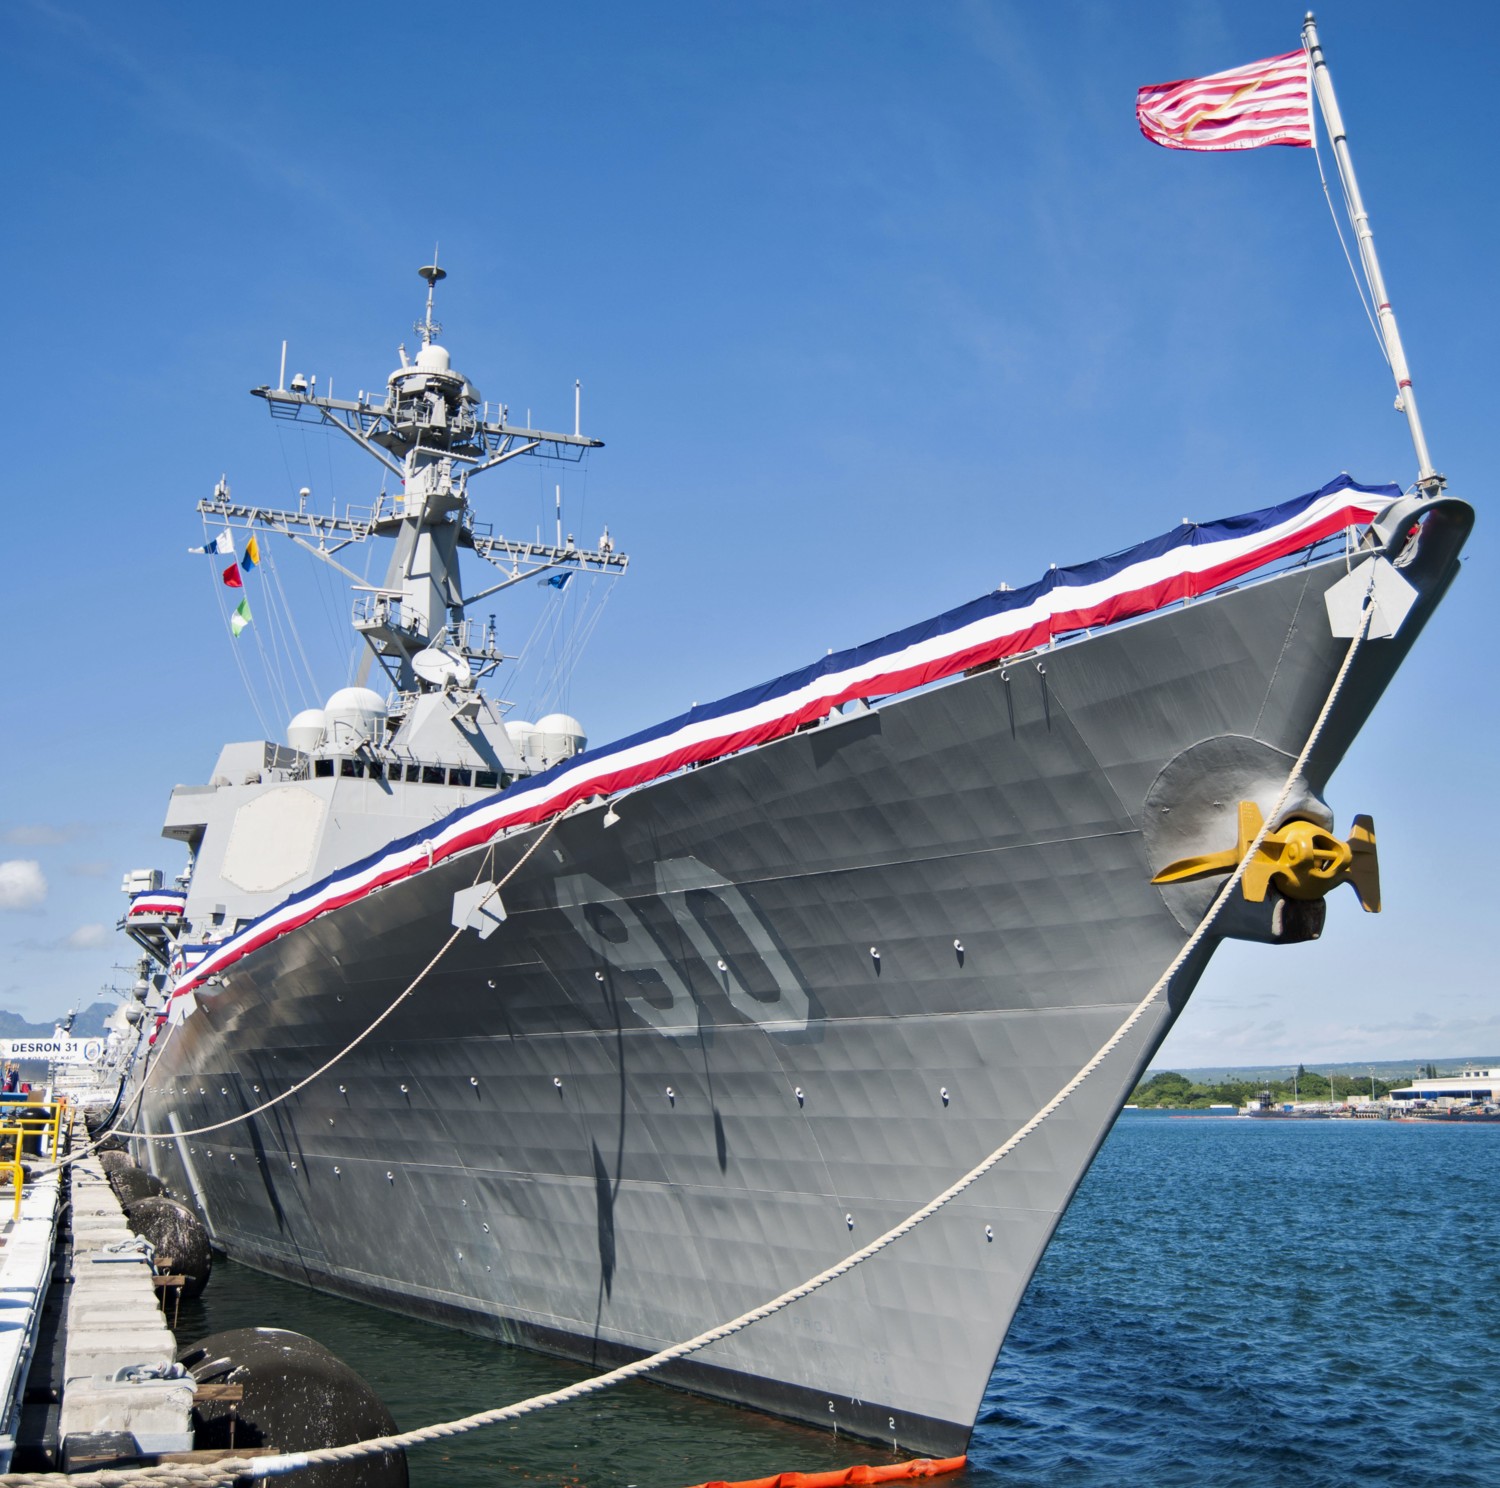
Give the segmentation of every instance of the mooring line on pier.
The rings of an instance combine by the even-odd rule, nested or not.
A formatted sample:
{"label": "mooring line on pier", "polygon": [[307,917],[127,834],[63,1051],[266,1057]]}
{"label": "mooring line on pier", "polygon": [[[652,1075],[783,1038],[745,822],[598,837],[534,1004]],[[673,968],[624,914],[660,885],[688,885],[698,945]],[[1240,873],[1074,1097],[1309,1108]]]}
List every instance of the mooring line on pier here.
{"label": "mooring line on pier", "polygon": [[[442,1423],[344,1445],[257,1458],[226,1459],[210,1464],[173,1464],[70,1475],[69,1482],[79,1488],[135,1488],[149,1483],[177,1488],[226,1488],[243,1479],[255,1480],[287,1475],[311,1467],[343,1463],[461,1435],[579,1399],[648,1373],[726,1339],[798,1302],[885,1250],[972,1187],[1042,1125],[1104,1063],[1166,989],[1208,933],[1239,885],[1276,819],[1287,804],[1328,721],[1371,623],[1373,607],[1367,594],[1365,609],[1328,695],[1273,807],[1197,926],[1154,985],[1101,1047],[1035,1114],[983,1160],[928,1203],[860,1249],[792,1289],[730,1321],[640,1359],[551,1392]],[[25,1473],[0,1475],[0,1488],[55,1488],[56,1474]]]}
{"label": "mooring line on pier", "polygon": [[[408,986],[369,1024],[353,1039],[322,1065],[281,1093],[244,1112],[212,1124],[172,1133],[174,1139],[207,1135],[254,1118],[299,1093],[333,1068],[380,1027],[421,984],[443,959],[468,926],[460,924]],[[154,1134],[144,1131],[123,1129],[120,1121],[94,1138],[83,1148],[40,1170],[46,1172],[65,1167],[92,1154],[108,1136],[135,1137],[151,1140]],[[478,909],[489,903],[520,869],[568,812],[552,818],[480,904]],[[168,1023],[167,1036],[130,1104],[138,1110],[146,1090],[162,1062],[161,1056],[181,1022]],[[492,842],[487,847],[471,886],[477,885],[493,859],[498,843]]]}

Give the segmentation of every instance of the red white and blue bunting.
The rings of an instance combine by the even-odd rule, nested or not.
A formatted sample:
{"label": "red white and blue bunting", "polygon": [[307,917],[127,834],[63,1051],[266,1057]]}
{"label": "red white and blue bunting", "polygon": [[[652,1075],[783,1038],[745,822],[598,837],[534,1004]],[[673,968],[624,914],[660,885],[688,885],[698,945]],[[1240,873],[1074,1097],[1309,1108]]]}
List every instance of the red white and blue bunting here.
{"label": "red white and blue bunting", "polygon": [[450,814],[422,832],[406,836],[282,902],[185,967],[174,996],[202,986],[240,959],[319,916],[510,833],[546,822],[579,802],[634,789],[682,769],[784,737],[851,700],[889,697],[1048,645],[1060,637],[1135,618],[1214,590],[1365,523],[1402,494],[1396,485],[1363,486],[1344,475],[1309,495],[1251,513],[1205,524],[1186,523],[1159,537],[1092,563],[1055,569],[1025,589],[993,591],[947,613],[683,714],[639,733],[584,753]]}
{"label": "red white and blue bunting", "polygon": [[184,911],[187,896],[184,892],[168,890],[142,891],[132,896],[127,913],[127,920],[142,916],[158,916],[163,917],[180,916]]}

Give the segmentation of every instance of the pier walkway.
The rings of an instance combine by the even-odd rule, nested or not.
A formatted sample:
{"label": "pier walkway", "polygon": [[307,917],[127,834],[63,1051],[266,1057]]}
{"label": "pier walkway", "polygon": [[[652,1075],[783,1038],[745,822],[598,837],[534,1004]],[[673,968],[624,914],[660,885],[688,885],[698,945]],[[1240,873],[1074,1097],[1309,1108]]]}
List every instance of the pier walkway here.
{"label": "pier walkway", "polygon": [[43,1304],[52,1277],[63,1185],[60,1173],[54,1171],[23,1185],[17,1212],[12,1212],[11,1195],[4,1193],[6,1215],[0,1231],[0,1398],[5,1413],[0,1429],[0,1471],[9,1471],[16,1443],[25,1388],[37,1342]]}
{"label": "pier walkway", "polygon": [[52,1160],[68,1151],[71,1121],[67,1103],[62,1101],[0,1112],[0,1140],[9,1137],[9,1157],[0,1157],[0,1173],[11,1181],[0,1189],[0,1471],[73,1469],[115,1460],[135,1460],[191,1450],[194,1385],[175,1362],[176,1344],[160,1307],[150,1246],[131,1232],[124,1210],[96,1155],[88,1154],[59,1169]]}

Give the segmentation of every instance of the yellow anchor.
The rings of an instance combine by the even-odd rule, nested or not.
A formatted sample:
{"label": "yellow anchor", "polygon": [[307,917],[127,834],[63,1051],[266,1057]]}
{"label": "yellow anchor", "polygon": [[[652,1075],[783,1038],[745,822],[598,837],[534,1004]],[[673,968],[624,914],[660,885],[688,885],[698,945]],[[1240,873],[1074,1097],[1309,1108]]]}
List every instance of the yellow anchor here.
{"label": "yellow anchor", "polygon": [[[1240,881],[1245,899],[1262,903],[1273,886],[1289,899],[1314,900],[1325,896],[1340,883],[1352,884],[1365,911],[1375,913],[1381,909],[1378,861],[1373,820],[1367,815],[1356,816],[1347,843],[1310,820],[1295,819],[1266,834]],[[1184,882],[1232,872],[1243,859],[1264,821],[1256,803],[1242,800],[1239,805],[1239,839],[1236,849],[1178,859],[1155,875],[1151,882],[1159,884]]]}

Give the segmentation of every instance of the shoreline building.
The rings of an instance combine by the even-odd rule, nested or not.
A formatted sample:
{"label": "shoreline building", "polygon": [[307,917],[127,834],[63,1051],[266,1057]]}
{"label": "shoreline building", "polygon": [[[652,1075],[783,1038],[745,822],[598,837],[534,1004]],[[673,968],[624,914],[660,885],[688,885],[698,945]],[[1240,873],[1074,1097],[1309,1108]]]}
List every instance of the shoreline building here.
{"label": "shoreline building", "polygon": [[1410,1086],[1393,1089],[1388,1095],[1394,1105],[1421,1101],[1463,1103],[1500,1103],[1500,1068],[1466,1068],[1458,1074],[1416,1079]]}

